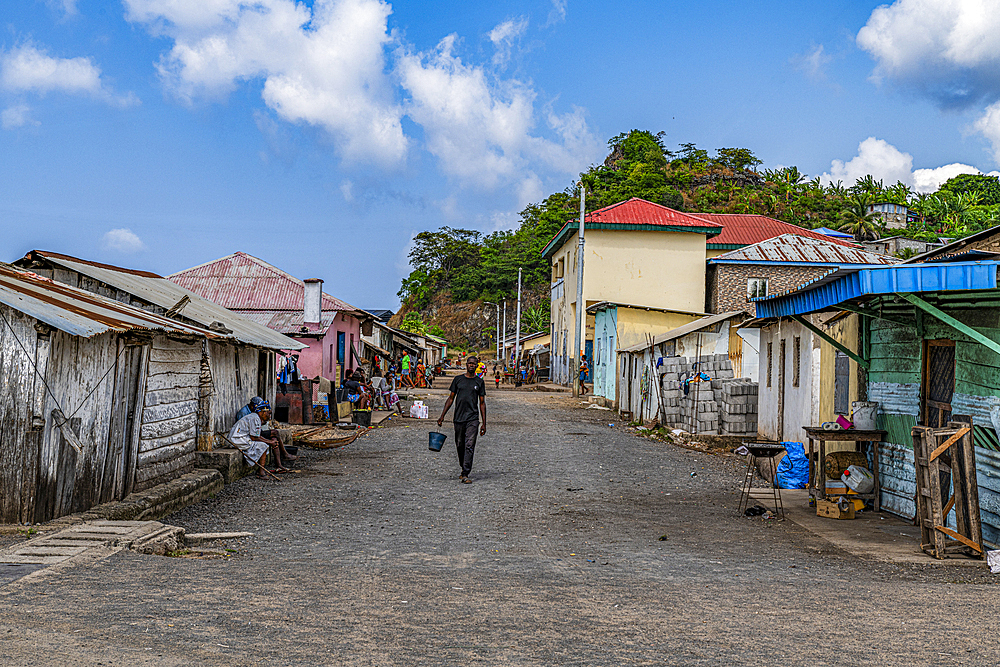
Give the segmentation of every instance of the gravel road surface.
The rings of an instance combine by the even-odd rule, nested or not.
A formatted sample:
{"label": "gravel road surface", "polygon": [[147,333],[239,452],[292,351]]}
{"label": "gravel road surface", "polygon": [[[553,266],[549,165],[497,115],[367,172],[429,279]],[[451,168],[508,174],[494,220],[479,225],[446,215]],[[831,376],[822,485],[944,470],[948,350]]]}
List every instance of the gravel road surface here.
{"label": "gravel road surface", "polygon": [[[488,390],[488,434],[480,440],[471,485],[459,484],[452,430],[441,454],[427,451],[427,435],[435,422],[406,419],[372,430],[344,449],[304,452],[296,471],[278,482],[245,478],[215,497],[162,520],[192,532],[253,531],[254,537],[206,545],[233,555],[215,559],[145,556],[127,552],[0,586],[0,663],[7,665],[892,665],[1000,665],[997,589],[989,574],[977,569],[888,565],[856,559],[789,522],[735,516],[742,459],[680,448],[629,434],[606,410],[586,410],[565,395]],[[435,390],[429,398],[432,417],[439,413],[445,394]]]}

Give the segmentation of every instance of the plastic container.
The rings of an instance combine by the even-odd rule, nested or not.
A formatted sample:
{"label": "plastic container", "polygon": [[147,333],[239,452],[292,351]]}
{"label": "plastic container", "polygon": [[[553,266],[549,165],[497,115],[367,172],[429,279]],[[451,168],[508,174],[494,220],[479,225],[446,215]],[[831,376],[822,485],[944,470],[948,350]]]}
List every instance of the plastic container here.
{"label": "plastic container", "polygon": [[845,430],[850,429],[853,425],[853,423],[843,415],[838,415],[835,421],[841,428]]}
{"label": "plastic container", "polygon": [[441,451],[447,437],[446,435],[441,433],[431,431],[433,432],[429,432],[429,450],[437,452]]}
{"label": "plastic container", "polygon": [[874,478],[871,472],[866,468],[855,465],[851,465],[842,475],[841,480],[851,489],[859,494],[863,494],[870,493],[874,487]]}
{"label": "plastic container", "polygon": [[879,405],[878,402],[870,402],[856,401],[852,403],[852,416],[854,424],[854,428],[858,430],[876,430],[876,417]]}

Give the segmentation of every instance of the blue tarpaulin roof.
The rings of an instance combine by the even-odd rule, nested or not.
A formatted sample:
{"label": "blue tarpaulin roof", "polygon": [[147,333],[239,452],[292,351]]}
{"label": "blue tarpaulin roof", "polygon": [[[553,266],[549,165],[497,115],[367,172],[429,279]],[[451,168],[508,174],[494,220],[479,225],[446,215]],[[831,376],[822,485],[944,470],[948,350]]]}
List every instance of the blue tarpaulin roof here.
{"label": "blue tarpaulin roof", "polygon": [[852,239],[855,237],[851,234],[842,232],[824,227],[820,227],[812,230],[813,231],[830,237],[839,238]]}
{"label": "blue tarpaulin roof", "polygon": [[945,264],[915,264],[868,268],[850,272],[830,280],[821,280],[789,293],[754,300],[758,318],[799,315],[820,311],[852,299],[867,295],[996,289],[999,261],[982,261]]}

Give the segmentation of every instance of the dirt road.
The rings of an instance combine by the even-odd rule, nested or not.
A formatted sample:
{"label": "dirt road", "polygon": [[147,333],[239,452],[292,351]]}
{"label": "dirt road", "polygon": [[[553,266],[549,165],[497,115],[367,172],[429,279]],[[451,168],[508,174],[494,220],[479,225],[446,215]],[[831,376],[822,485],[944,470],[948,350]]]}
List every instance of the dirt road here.
{"label": "dirt road", "polygon": [[[965,569],[884,565],[850,557],[792,524],[738,517],[734,513],[741,461],[650,441],[624,432],[605,411],[569,409],[567,400],[542,393],[490,392],[488,432],[478,447],[472,485],[460,485],[452,432],[441,454],[429,453],[426,442],[434,421],[409,421],[374,430],[344,449],[306,453],[296,472],[279,483],[248,478],[228,487],[218,497],[162,520],[192,531],[253,531],[254,537],[213,546],[232,549],[234,556],[217,561],[124,554],[29,581],[0,584],[0,663],[11,665],[243,665],[882,665],[999,664],[997,589],[989,574]],[[443,393],[430,398],[432,416],[440,410]]]}

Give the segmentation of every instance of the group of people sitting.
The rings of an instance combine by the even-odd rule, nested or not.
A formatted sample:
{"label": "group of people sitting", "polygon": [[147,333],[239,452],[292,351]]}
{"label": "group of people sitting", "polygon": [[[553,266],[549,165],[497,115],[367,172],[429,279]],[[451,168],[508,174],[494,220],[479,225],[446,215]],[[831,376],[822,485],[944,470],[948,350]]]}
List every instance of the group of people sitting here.
{"label": "group of people sitting", "polygon": [[288,453],[275,430],[263,426],[268,425],[271,417],[271,407],[267,400],[254,396],[249,403],[238,411],[236,421],[226,438],[241,451],[248,462],[257,468],[257,477],[266,477],[265,461],[269,449],[274,460],[274,467],[268,472],[275,473],[284,473],[289,471],[283,463],[297,460],[297,456]]}

